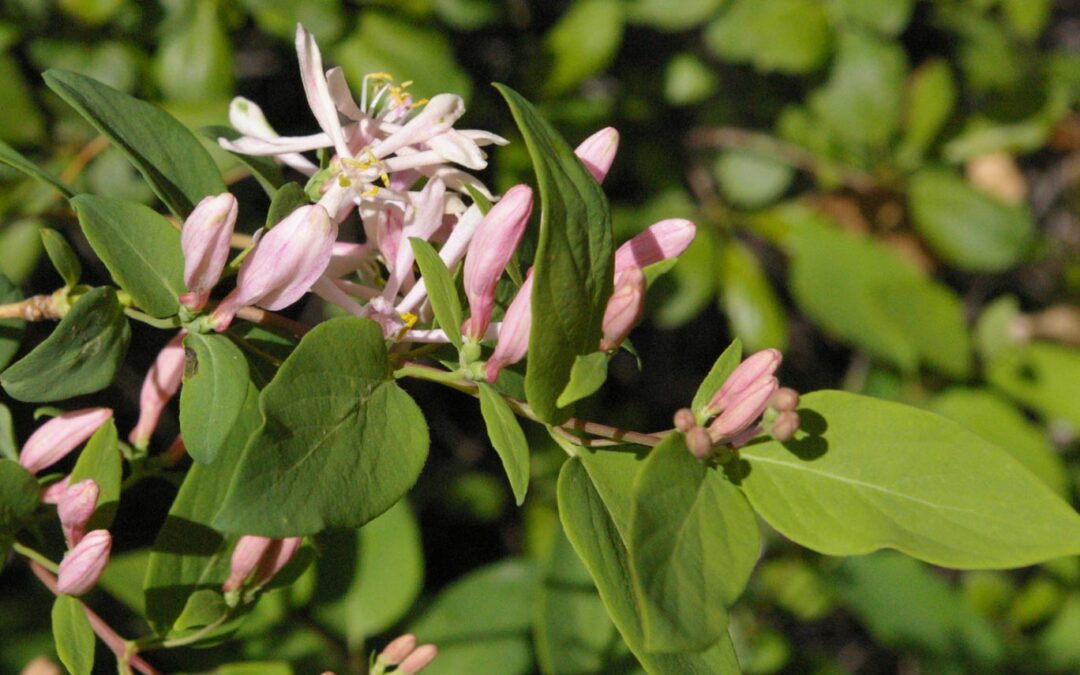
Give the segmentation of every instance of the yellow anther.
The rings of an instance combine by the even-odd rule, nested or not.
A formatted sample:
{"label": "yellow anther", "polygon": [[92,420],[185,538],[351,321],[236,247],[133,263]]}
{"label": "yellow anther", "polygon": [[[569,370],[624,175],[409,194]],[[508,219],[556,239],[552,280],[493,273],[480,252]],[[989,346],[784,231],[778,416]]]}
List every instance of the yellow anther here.
{"label": "yellow anther", "polygon": [[418,321],[418,316],[410,312],[400,313],[400,315],[407,329],[411,329]]}

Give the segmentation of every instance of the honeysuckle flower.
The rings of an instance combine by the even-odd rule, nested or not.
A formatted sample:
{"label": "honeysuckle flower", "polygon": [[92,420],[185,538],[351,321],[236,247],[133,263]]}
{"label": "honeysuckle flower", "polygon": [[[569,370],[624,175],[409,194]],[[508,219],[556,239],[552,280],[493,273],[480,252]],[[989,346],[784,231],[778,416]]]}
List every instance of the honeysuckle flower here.
{"label": "honeysuckle flower", "polygon": [[464,288],[470,309],[470,316],[461,329],[469,339],[476,341],[482,338],[490,322],[496,287],[522,237],[533,207],[532,189],[525,185],[517,185],[509,190],[481,221],[469,246],[464,265]]}
{"label": "honeysuckle flower", "polygon": [[676,257],[688,248],[696,233],[696,227],[691,221],[675,218],[660,221],[652,225],[620,246],[616,251],[614,261],[615,275],[628,267],[633,266],[643,268],[661,261]]}
{"label": "honeysuckle flower", "polygon": [[710,434],[714,440],[729,439],[736,436],[753,425],[766,409],[770,398],[779,386],[776,378],[771,375],[754,382],[751,386],[740,392],[710,425],[709,430]]}
{"label": "honeysuckle flower", "polygon": [[531,293],[533,277],[531,267],[524,282],[505,312],[497,344],[493,352],[485,363],[485,378],[490,384],[495,382],[503,367],[519,362],[527,354],[531,324]]}
{"label": "honeysuckle flower", "polygon": [[36,430],[25,443],[20,453],[19,462],[27,471],[34,473],[59,461],[94,434],[97,429],[111,418],[113,413],[112,409],[98,407],[67,412],[50,420]]}
{"label": "honeysuckle flower", "polygon": [[66,475],[60,480],[50,485],[43,490],[41,496],[42,503],[47,504],[58,504],[60,500],[70,485],[70,475]]}
{"label": "honeysuckle flower", "polygon": [[382,297],[387,300],[395,299],[400,289],[411,281],[412,267],[415,260],[412,248],[407,241],[413,237],[428,241],[443,224],[445,189],[445,185],[440,180],[431,180],[419,194],[414,204],[407,210],[396,248],[390,273]]}
{"label": "honeysuckle flower", "polygon": [[622,271],[616,278],[613,292],[607,304],[602,322],[602,335],[599,347],[600,351],[610,351],[616,348],[623,342],[643,313],[646,286],[644,274],[640,268],[631,266]]}
{"label": "honeysuckle flower", "polygon": [[230,573],[221,590],[227,593],[238,590],[250,576],[252,586],[261,586],[274,577],[292,558],[299,549],[302,538],[294,537],[275,539],[251,535],[245,535],[239,539],[231,557]]}
{"label": "honeysuckle flower", "polygon": [[781,364],[782,355],[777,349],[765,349],[752,355],[740,363],[727,378],[722,386],[713,396],[706,407],[705,412],[706,417],[710,417],[719,413],[735,403],[739,399],[749,390],[774,374]]}
{"label": "honeysuckle flower", "polygon": [[598,183],[602,183],[612,165],[618,150],[620,138],[618,131],[612,127],[607,127],[594,133],[575,148],[575,153]]}
{"label": "honeysuckle flower", "polygon": [[[229,120],[232,127],[245,136],[268,141],[279,138],[279,135],[267,121],[261,107],[252,101],[243,97],[236,97],[231,101],[229,109]],[[282,162],[306,175],[311,175],[317,171],[318,167],[312,162],[299,153],[292,153],[286,152],[276,155]]]}
{"label": "honeysuckle flower", "polygon": [[83,595],[95,586],[108,563],[110,554],[112,541],[110,533],[106,530],[93,530],[85,535],[80,542],[65,554],[59,566],[57,585],[58,592],[74,596]]}
{"label": "honeysuckle flower", "polygon": [[57,502],[57,513],[69,548],[76,546],[83,538],[86,526],[95,511],[100,492],[98,484],[93,479],[87,479],[69,486],[59,498]]}
{"label": "honeysuckle flower", "polygon": [[198,310],[205,306],[211,291],[218,281],[228,259],[231,239],[237,217],[238,206],[234,196],[227,192],[219,195],[203,198],[182,225],[181,242],[185,262],[184,279],[189,292],[179,298],[188,309]]}
{"label": "honeysuckle flower", "polygon": [[182,330],[166,344],[147,373],[141,388],[139,416],[137,423],[128,436],[129,440],[136,448],[145,448],[158,423],[165,408],[180,388],[185,366],[185,351],[182,343],[187,332]]}
{"label": "honeysuckle flower", "polygon": [[226,330],[239,308],[256,305],[272,310],[279,310],[293,303],[309,290],[323,273],[329,263],[337,233],[337,224],[320,204],[299,207],[271,229],[257,234],[253,250],[244,260],[239,271],[236,288],[221,302],[211,316],[216,331]]}
{"label": "honeysuckle flower", "polygon": [[[452,270],[463,257],[483,217],[479,208],[474,205],[468,208],[458,219],[450,235],[439,251],[440,258],[447,267]],[[421,278],[409,291],[396,309],[400,313],[414,312],[426,298],[426,290],[424,282]]]}

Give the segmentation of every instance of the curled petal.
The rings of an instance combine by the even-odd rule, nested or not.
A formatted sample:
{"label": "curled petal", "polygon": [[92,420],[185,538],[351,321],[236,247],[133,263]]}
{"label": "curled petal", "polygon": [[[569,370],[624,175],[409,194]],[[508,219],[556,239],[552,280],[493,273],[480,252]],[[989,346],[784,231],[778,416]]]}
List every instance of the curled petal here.
{"label": "curled petal", "polygon": [[425,143],[431,138],[448,130],[465,111],[463,99],[459,96],[448,94],[439,94],[434,97],[422,108],[420,112],[395,132],[386,138],[374,148],[375,155],[381,159],[386,157],[407,146]]}
{"label": "curled petal", "polygon": [[339,155],[343,157],[350,155],[336,106],[330,92],[322,61],[321,53],[311,33],[298,23],[295,40],[304,91],[313,114],[322,129],[327,133]]}

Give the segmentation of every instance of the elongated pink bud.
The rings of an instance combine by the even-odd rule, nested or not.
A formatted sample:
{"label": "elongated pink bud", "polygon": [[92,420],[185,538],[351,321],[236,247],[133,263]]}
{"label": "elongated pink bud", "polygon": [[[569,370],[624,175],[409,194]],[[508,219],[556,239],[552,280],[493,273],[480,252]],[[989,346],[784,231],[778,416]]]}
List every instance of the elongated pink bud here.
{"label": "elongated pink bud", "polygon": [[300,207],[270,230],[260,234],[254,248],[241,265],[236,287],[215,310],[212,316],[215,329],[220,332],[226,329],[239,309],[246,306],[257,305],[272,310],[279,310],[293,303],[311,288],[329,264],[338,229],[337,224],[322,206],[316,204]]}
{"label": "elongated pink bud", "polygon": [[495,382],[502,368],[520,361],[525,355],[528,349],[532,315],[531,308],[532,269],[530,269],[524,282],[505,313],[498,340],[494,351],[485,364],[485,377],[490,384]]}
{"label": "elongated pink bud", "polygon": [[391,641],[379,654],[379,659],[387,665],[398,665],[416,649],[417,643],[417,639],[415,635],[410,633],[406,633]]}
{"label": "elongated pink bud", "polygon": [[183,341],[187,331],[181,331],[162,348],[144,379],[140,394],[140,406],[139,417],[136,425],[129,434],[129,441],[137,448],[144,449],[157,426],[163,411],[180,387],[185,367],[185,353]]}
{"label": "elongated pink bud", "polygon": [[58,504],[59,502],[70,485],[70,475],[69,475],[50,485],[42,491],[41,498],[42,503],[49,504]]}
{"label": "elongated pink bud", "polygon": [[230,243],[238,213],[237,199],[227,192],[219,195],[204,198],[186,219],[182,227],[181,240],[185,263],[184,280],[189,292],[181,296],[180,300],[188,309],[197,310],[205,306],[211,291],[218,281],[227,261],[230,249]]}
{"label": "elongated pink bud", "polygon": [[62,528],[69,547],[74,547],[81,541],[85,532],[85,527],[94,513],[100,493],[98,484],[93,480],[87,479],[69,486],[57,502],[57,511]]}
{"label": "elongated pink bud", "polygon": [[736,436],[741,432],[749,428],[764,412],[772,395],[779,386],[776,377],[769,376],[757,382],[738,396],[730,404],[709,427],[710,434],[714,440],[729,439]]}
{"label": "elongated pink bud", "polygon": [[252,578],[252,583],[257,586],[261,586],[269,581],[289,563],[299,550],[302,542],[302,537],[288,537],[275,540],[264,554]]}
{"label": "elongated pink bud", "polygon": [[108,563],[110,554],[112,541],[110,533],[106,530],[93,530],[85,535],[79,543],[64,556],[59,566],[57,588],[60,593],[75,596],[83,595],[95,586]]}
{"label": "elongated pink bud", "polygon": [[467,338],[477,341],[482,338],[490,322],[496,286],[520,241],[532,210],[533,202],[532,190],[527,185],[517,185],[510,189],[481,221],[469,245],[464,265],[464,289],[469,303],[471,315],[462,327]]}
{"label": "elongated pink bud", "polygon": [[438,652],[437,647],[432,644],[426,644],[418,647],[407,657],[402,661],[395,672],[400,675],[415,675],[432,663],[436,657]]}
{"label": "elongated pink bud", "polygon": [[590,172],[598,183],[602,183],[613,163],[619,147],[620,137],[619,133],[614,127],[607,127],[594,133],[579,145],[574,152]]}
{"label": "elongated pink bud", "polygon": [[230,573],[222,588],[223,592],[229,592],[239,589],[250,574],[257,568],[263,557],[274,542],[272,538],[250,535],[245,535],[240,538],[235,547],[231,558]]}
{"label": "elongated pink bud", "polygon": [[602,337],[600,343],[600,351],[609,351],[618,347],[628,335],[641,316],[644,308],[646,286],[644,274],[639,267],[629,267],[620,273],[616,279],[613,293],[608,302],[602,322]]}
{"label": "elongated pink bud", "polygon": [[666,219],[652,225],[620,246],[615,253],[614,270],[616,275],[628,267],[633,266],[643,268],[655,263],[678,256],[691,244],[696,233],[696,226],[690,221],[683,219]]}
{"label": "elongated pink bud", "polygon": [[112,417],[113,411],[109,408],[88,408],[65,413],[50,420],[36,430],[25,443],[20,454],[19,462],[24,468],[33,473],[53,464],[60,460],[89,438],[98,428]]}
{"label": "elongated pink bud", "polygon": [[756,386],[760,381],[773,375],[781,363],[782,355],[777,349],[767,349],[755,353],[740,363],[726,380],[722,386],[714,395],[707,406],[705,412],[707,417],[717,414],[730,406],[750,388]]}

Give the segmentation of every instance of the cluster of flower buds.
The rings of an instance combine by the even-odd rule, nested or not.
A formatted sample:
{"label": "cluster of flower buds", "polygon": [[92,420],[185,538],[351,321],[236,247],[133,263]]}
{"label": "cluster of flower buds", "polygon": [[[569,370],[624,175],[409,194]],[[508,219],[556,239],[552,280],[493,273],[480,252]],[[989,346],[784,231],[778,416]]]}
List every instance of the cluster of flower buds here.
{"label": "cluster of flower buds", "polygon": [[438,650],[434,644],[417,645],[417,637],[412,634],[404,634],[390,642],[378,655],[370,672],[374,675],[383,675],[388,668],[395,667],[393,671],[394,675],[414,675],[430,665],[437,655]]}
{"label": "cluster of flower buds", "polygon": [[687,447],[699,459],[723,458],[716,451],[717,447],[738,448],[765,431],[780,442],[790,440],[798,429],[800,422],[797,411],[799,396],[795,390],[780,386],[775,374],[783,357],[777,349],[766,349],[750,356],[736,367],[697,417],[690,409],[680,409],[674,416],[674,427],[685,436]]}
{"label": "cluster of flower buds", "polygon": [[245,584],[253,588],[261,587],[268,582],[291,561],[299,549],[302,542],[302,537],[290,537],[279,539],[250,535],[245,535],[238,540],[232,555],[229,576],[222,586],[222,591],[228,595],[238,592]]}

